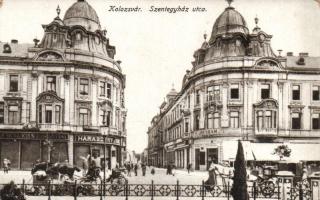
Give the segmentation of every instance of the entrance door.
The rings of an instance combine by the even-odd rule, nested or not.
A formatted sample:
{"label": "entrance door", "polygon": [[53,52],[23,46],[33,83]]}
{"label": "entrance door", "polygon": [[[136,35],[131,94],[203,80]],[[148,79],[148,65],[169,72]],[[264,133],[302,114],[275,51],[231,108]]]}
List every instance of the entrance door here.
{"label": "entrance door", "polygon": [[208,148],[207,151],[207,170],[208,170],[212,162],[216,164],[218,164],[218,148]]}
{"label": "entrance door", "polygon": [[195,149],[195,170],[200,170],[200,165],[199,167],[200,163],[200,149]]}
{"label": "entrance door", "polygon": [[1,144],[1,166],[2,168],[3,159],[5,158],[9,159],[11,163],[10,166],[11,168],[15,168],[15,169],[19,168],[20,159],[19,152],[19,141],[2,141]]}
{"label": "entrance door", "polygon": [[21,141],[21,168],[24,169],[31,169],[36,160],[40,159],[40,141]]}

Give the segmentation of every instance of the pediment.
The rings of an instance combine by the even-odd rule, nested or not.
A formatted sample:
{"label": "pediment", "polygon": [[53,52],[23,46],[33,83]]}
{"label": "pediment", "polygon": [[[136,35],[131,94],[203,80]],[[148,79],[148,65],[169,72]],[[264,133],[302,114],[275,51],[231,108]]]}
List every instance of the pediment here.
{"label": "pediment", "polygon": [[56,92],[52,91],[45,91],[38,95],[37,100],[37,102],[46,103],[51,103],[60,102],[58,103],[64,102],[64,99],[63,99],[58,96],[57,96]]}

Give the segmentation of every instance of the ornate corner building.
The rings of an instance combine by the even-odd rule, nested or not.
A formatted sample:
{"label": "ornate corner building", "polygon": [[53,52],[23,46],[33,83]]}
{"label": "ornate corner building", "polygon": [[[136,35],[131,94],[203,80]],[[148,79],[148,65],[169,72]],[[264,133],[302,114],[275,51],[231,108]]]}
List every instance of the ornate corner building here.
{"label": "ornate corner building", "polygon": [[242,15],[229,5],[215,21],[209,41],[204,35],[205,40],[199,49],[195,51],[192,70],[187,70],[183,78],[182,88],[178,93],[174,89],[167,95],[167,99],[160,107],[160,113],[154,117],[148,130],[148,158],[149,164],[157,166],[165,166],[172,163],[179,168],[186,168],[190,162],[195,170],[206,170],[212,162],[217,163],[227,161],[232,163],[235,158],[238,139],[242,140],[247,161],[270,162],[276,162],[280,158],[271,153],[278,145],[287,144],[292,151],[289,159],[293,162],[299,161],[308,162],[320,162],[320,156],[310,152],[320,152],[320,57],[310,57],[307,52],[295,56],[289,51],[286,56],[281,56],[281,51],[276,55],[272,49],[270,43],[272,36],[264,32],[258,25],[258,18],[255,19],[256,27],[250,32]]}
{"label": "ornate corner building", "polygon": [[0,159],[10,159],[12,168],[23,169],[31,168],[33,163],[37,160],[56,162],[63,162],[67,160],[72,164],[82,167],[81,156],[85,157],[90,153],[95,153],[106,158],[110,167],[114,167],[117,163],[121,164],[126,147],[126,111],[124,101],[125,76],[122,72],[119,61],[114,60],[116,51],[115,47],[110,45],[109,40],[106,36],[106,31],[102,29],[96,12],[85,0],[77,0],[66,12],[63,20],[59,18],[60,10],[58,6],[57,11],[58,16],[49,24],[43,25],[44,35],[41,41],[34,39],[34,44],[19,44],[17,40],[13,40],[9,43],[0,43]]}

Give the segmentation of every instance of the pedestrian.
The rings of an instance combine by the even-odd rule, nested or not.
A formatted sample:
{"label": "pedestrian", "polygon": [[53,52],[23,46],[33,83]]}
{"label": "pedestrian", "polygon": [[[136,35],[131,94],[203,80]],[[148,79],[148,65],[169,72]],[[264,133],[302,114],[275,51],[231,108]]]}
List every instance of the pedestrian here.
{"label": "pedestrian", "polygon": [[155,169],[153,167],[151,170],[151,174],[154,175],[155,173]]}
{"label": "pedestrian", "polygon": [[192,165],[190,162],[187,166],[188,173],[189,175]]}
{"label": "pedestrian", "polygon": [[7,173],[8,175],[8,171],[10,170],[10,165],[11,163],[9,159],[5,158],[4,157],[3,163],[4,173]]}
{"label": "pedestrian", "polygon": [[135,163],[134,168],[135,176],[137,176],[137,175],[138,171],[137,173],[138,167],[137,163],[136,165]]}
{"label": "pedestrian", "polygon": [[175,176],[175,165],[172,165],[171,172],[172,175]]}
{"label": "pedestrian", "polygon": [[141,165],[142,173],[142,175],[145,176],[146,172],[146,166],[143,162]]}

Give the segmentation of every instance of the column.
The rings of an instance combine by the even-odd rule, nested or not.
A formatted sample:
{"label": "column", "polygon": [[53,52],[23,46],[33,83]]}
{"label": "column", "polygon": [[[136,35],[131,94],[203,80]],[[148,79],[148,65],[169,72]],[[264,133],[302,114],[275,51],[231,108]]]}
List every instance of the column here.
{"label": "column", "polygon": [[62,82],[64,83],[61,83],[61,87],[64,87],[60,89],[62,90],[64,94],[62,95],[65,101],[64,108],[64,122],[66,125],[70,125],[70,76],[69,79],[66,79],[62,78],[62,80],[66,80]]}
{"label": "column", "polygon": [[224,82],[222,88],[222,102],[223,108],[222,106],[221,121],[221,127],[228,127],[229,125],[228,119],[229,120],[227,107],[228,101],[228,83],[226,82]]}
{"label": "column", "polygon": [[97,111],[97,86],[98,80],[96,78],[92,78],[92,94],[91,92],[92,96],[92,126],[98,126]]}
{"label": "column", "polygon": [[32,99],[31,103],[30,114],[31,114],[30,121],[32,122],[36,122],[36,115],[37,117],[36,108],[36,100],[38,91],[37,84],[38,81],[37,80],[38,77],[32,77],[31,86],[31,99]]}
{"label": "column", "polygon": [[74,144],[73,146],[74,142],[74,138],[72,134],[69,134],[68,147],[68,156],[69,164],[73,165],[74,163],[74,156],[73,154],[74,150],[73,151]]}

